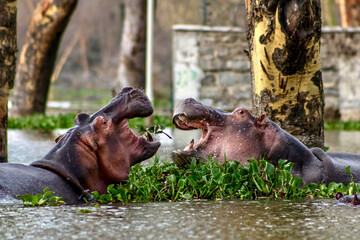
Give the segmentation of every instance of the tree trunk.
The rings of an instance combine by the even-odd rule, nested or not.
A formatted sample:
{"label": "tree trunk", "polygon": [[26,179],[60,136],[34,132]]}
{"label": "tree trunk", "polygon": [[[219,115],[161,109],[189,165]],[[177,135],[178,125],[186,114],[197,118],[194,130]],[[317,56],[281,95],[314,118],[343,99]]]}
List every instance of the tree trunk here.
{"label": "tree trunk", "polygon": [[0,0],[0,64],[1,68],[0,73],[0,162],[7,162],[7,116],[8,111],[7,104],[8,104],[9,92],[13,85],[15,76],[17,47],[16,30],[17,2],[16,0]]}
{"label": "tree trunk", "polygon": [[315,146],[324,147],[323,119],[324,97],[320,63],[319,59],[321,27],[321,13],[319,0],[291,0],[287,1],[275,0],[264,1],[254,0],[247,0],[248,31],[247,35],[249,43],[249,52],[251,60],[252,87],[253,95],[253,112],[258,115],[264,113],[272,120],[309,147]]}
{"label": "tree trunk", "polygon": [[45,112],[47,97],[51,78],[61,37],[76,6],[78,0],[43,0],[37,7],[32,18],[20,56],[12,100],[13,106],[10,111],[11,116],[22,116]]}
{"label": "tree trunk", "polygon": [[145,68],[146,46],[146,0],[125,0],[125,17],[124,28],[121,41],[120,60],[117,83],[117,87],[122,88],[126,86],[130,86],[143,89],[145,88]]}
{"label": "tree trunk", "polygon": [[360,0],[338,0],[338,4],[340,9],[341,19],[341,23],[342,27],[356,27],[360,26]]}

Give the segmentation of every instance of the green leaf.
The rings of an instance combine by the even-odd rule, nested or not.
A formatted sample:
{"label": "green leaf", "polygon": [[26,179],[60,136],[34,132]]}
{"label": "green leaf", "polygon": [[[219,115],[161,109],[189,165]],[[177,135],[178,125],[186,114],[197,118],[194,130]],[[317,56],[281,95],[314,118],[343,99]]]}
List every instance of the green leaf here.
{"label": "green leaf", "polygon": [[350,166],[347,166],[345,169],[346,173],[350,176],[352,176],[350,168]]}
{"label": "green leaf", "polygon": [[188,193],[185,194],[181,196],[186,199],[190,199],[194,196],[192,194]]}
{"label": "green leaf", "polygon": [[92,210],[88,209],[79,209],[78,211],[77,209],[77,214],[83,214],[92,213]]}
{"label": "green leaf", "polygon": [[100,196],[100,195],[97,191],[94,191],[90,193],[96,198],[94,199],[98,199]]}
{"label": "green leaf", "polygon": [[46,203],[46,199],[43,198],[39,200],[38,205],[39,206],[44,206]]}
{"label": "green leaf", "polygon": [[47,199],[53,194],[53,192],[49,190],[45,191],[44,192],[44,196],[43,197]]}
{"label": "green leaf", "polygon": [[176,176],[173,174],[171,174],[171,175],[167,177],[167,182],[172,183],[174,183],[176,180]]}
{"label": "green leaf", "polygon": [[177,186],[180,190],[181,189],[184,188],[186,181],[186,179],[179,179]]}
{"label": "green leaf", "polygon": [[24,202],[32,202],[32,200],[33,196],[29,193],[28,193],[24,195],[19,195],[18,198]]}
{"label": "green leaf", "polygon": [[34,196],[33,197],[31,201],[31,204],[34,206],[38,205],[39,198],[40,198],[43,196],[41,195],[42,196],[36,195]]}
{"label": "green leaf", "polygon": [[265,162],[265,169],[266,173],[271,174],[273,174],[275,169],[275,166],[272,164],[266,161]]}

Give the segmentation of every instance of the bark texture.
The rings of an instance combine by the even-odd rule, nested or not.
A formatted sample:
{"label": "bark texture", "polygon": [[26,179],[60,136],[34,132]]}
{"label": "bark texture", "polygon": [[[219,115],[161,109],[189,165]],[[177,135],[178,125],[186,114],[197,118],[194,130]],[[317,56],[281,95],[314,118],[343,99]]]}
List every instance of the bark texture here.
{"label": "bark texture", "polygon": [[8,110],[7,105],[9,96],[9,92],[13,85],[15,76],[17,47],[16,32],[17,0],[0,0],[0,162],[7,162],[7,132]]}
{"label": "bark texture", "polygon": [[249,43],[249,50],[251,61],[252,86],[253,94],[253,112],[258,115],[264,113],[272,120],[309,147],[317,146],[322,148],[324,144],[323,119],[323,110],[324,106],[323,87],[319,57],[320,51],[321,17],[320,0],[247,0],[248,31],[247,36]]}
{"label": "bark texture", "polygon": [[121,41],[120,60],[117,84],[118,90],[126,86],[129,86],[142,89],[145,89],[145,72],[146,50],[146,0],[125,0],[125,15],[124,28]]}
{"label": "bark texture", "polygon": [[51,78],[57,54],[58,47],[60,43],[61,37],[76,6],[78,0],[43,0],[38,5],[35,10],[33,18],[32,18],[20,56],[12,100],[13,106],[10,111],[10,114],[15,117],[28,115],[36,113],[44,113],[45,111],[48,92]]}

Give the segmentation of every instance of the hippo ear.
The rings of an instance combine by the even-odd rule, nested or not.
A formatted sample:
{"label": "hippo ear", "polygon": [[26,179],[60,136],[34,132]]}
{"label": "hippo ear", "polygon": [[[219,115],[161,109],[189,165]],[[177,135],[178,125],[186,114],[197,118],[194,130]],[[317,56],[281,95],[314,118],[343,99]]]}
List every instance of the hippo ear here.
{"label": "hippo ear", "polygon": [[343,197],[343,194],[341,192],[337,192],[336,195],[336,200],[338,200]]}
{"label": "hippo ear", "polygon": [[263,114],[258,117],[256,118],[255,119],[254,123],[255,127],[260,128],[265,128],[267,125],[266,118],[266,114]]}
{"label": "hippo ear", "polygon": [[84,125],[89,123],[90,119],[90,115],[85,113],[79,113],[75,118],[75,125]]}
{"label": "hippo ear", "polygon": [[59,136],[55,139],[55,143],[56,143],[61,140],[61,138],[65,135],[63,134]]}

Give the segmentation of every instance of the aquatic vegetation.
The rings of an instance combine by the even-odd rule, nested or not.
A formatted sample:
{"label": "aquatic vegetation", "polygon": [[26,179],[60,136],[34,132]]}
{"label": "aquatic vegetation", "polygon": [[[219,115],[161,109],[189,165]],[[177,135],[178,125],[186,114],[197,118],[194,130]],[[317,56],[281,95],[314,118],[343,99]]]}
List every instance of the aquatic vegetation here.
{"label": "aquatic vegetation", "polygon": [[340,183],[331,183],[327,186],[324,184],[317,184],[303,185],[301,179],[292,175],[290,171],[293,164],[289,163],[284,160],[280,160],[277,167],[264,160],[257,161],[251,158],[246,166],[239,167],[239,163],[235,161],[219,164],[214,160],[210,159],[208,162],[197,164],[195,160],[184,169],[179,168],[173,163],[163,162],[162,164],[157,157],[152,166],[146,167],[139,164],[132,167],[128,181],[117,185],[112,184],[107,187],[108,194],[93,193],[98,202],[104,204],[111,202],[138,202],[161,201],[175,201],[205,199],[213,200],[217,199],[228,200],[234,199],[251,200],[263,198],[279,199],[280,198],[290,199],[301,198],[331,198],[335,196],[337,192],[341,192],[345,194],[350,194],[351,186],[359,187],[359,185],[352,182],[347,186]]}
{"label": "aquatic vegetation", "polygon": [[334,121],[324,122],[324,129],[327,130],[338,130],[355,131],[359,131],[360,129],[360,121],[349,120],[347,121],[340,121],[338,120]]}
{"label": "aquatic vegetation", "polygon": [[71,113],[67,114],[51,115],[48,116],[43,114],[37,114],[29,116],[16,118],[9,118],[8,121],[8,128],[11,129],[28,129],[35,130],[33,129],[52,130],[57,129],[70,128],[74,126],[74,120],[77,114]]}
{"label": "aquatic vegetation", "polygon": [[[73,113],[66,114],[50,115],[39,114],[35,114],[30,116],[15,118],[8,118],[8,129],[26,129],[30,130],[39,129],[45,130],[64,129],[70,128],[74,126],[74,120],[77,114]],[[172,122],[171,117],[165,116],[155,115],[153,119],[153,124],[160,129],[164,129],[166,127],[172,127]],[[145,129],[145,120],[142,118],[134,118],[129,121],[130,128]]]}
{"label": "aquatic vegetation", "polygon": [[49,187],[43,190],[43,194],[39,193],[39,194],[33,196],[32,194],[28,193],[24,195],[19,195],[18,198],[23,201],[24,206],[27,207],[45,206],[47,205],[52,206],[56,206],[65,204],[65,202],[61,200],[63,198],[61,197],[55,196],[51,196],[55,192],[50,191]]}
{"label": "aquatic vegetation", "polygon": [[[98,192],[92,192],[98,203],[103,204],[122,202],[145,202],[168,201],[199,200],[197,199],[214,200],[231,200],[235,199],[248,200],[255,200],[264,198],[275,199],[323,198],[334,198],[338,191],[344,195],[352,195],[360,190],[360,184],[351,180],[347,187],[341,183],[330,183],[329,185],[312,183],[308,185],[302,185],[302,179],[294,176],[290,172],[291,168],[294,164],[281,159],[276,167],[272,164],[264,160],[258,161],[254,159],[250,159],[248,164],[240,167],[237,161],[227,161],[221,165],[212,159],[206,162],[196,163],[195,159],[185,168],[179,168],[174,163],[166,162],[162,162],[156,157],[153,165],[146,167],[140,164],[133,166],[130,173],[129,178],[126,182],[117,185],[112,184],[107,187],[107,194],[100,195]],[[45,187],[44,193],[33,196],[29,193],[24,195],[18,196],[23,202],[24,206],[31,207],[48,205],[53,206],[64,204],[66,203],[56,196],[49,197],[54,193]],[[92,210],[82,210],[77,213],[88,213]],[[345,171],[351,176],[350,166]]]}
{"label": "aquatic vegetation", "polygon": [[92,210],[88,209],[79,209],[81,210],[77,210],[77,214],[83,214],[92,213]]}

